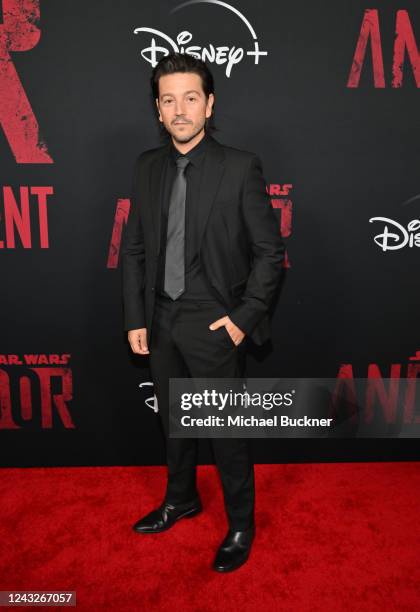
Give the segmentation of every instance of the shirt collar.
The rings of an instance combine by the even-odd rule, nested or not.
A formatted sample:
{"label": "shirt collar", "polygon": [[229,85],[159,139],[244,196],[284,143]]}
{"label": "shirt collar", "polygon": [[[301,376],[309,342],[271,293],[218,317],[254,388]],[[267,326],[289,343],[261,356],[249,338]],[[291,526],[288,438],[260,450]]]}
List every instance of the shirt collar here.
{"label": "shirt collar", "polygon": [[[204,137],[189,151],[185,155],[190,161],[193,165],[198,166],[201,162],[203,158],[208,144],[209,137],[206,131]],[[174,145],[171,140],[170,151],[170,157],[174,163],[177,158],[184,156]]]}

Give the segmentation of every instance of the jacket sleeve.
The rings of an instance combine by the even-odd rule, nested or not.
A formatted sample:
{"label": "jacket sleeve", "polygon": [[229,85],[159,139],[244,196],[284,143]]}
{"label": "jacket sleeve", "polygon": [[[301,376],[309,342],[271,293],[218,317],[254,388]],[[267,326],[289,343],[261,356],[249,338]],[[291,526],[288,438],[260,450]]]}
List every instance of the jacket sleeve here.
{"label": "jacket sleeve", "polygon": [[122,271],[121,275],[124,318],[124,331],[146,327],[144,308],[145,259],[145,251],[143,230],[141,218],[141,205],[138,190],[138,182],[141,154],[136,160],[133,171],[130,204],[130,209],[124,235],[122,240],[121,253]]}
{"label": "jacket sleeve", "polygon": [[252,262],[251,271],[240,304],[229,313],[230,318],[245,334],[250,335],[255,327],[268,311],[280,280],[282,263],[284,258],[285,246],[279,230],[279,225],[271,204],[270,198],[266,191],[261,162],[258,156],[253,155],[246,173],[241,206],[245,228],[248,235],[249,247],[252,251]]}

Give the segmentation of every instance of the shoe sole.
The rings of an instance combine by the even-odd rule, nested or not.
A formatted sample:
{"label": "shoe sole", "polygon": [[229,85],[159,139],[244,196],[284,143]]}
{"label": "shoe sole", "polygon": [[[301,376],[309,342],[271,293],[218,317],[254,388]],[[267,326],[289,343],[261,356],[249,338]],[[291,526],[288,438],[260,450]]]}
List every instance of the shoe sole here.
{"label": "shoe sole", "polygon": [[186,511],[186,512],[178,516],[172,524],[161,529],[143,531],[141,530],[136,530],[134,527],[133,530],[137,533],[143,534],[147,534],[151,533],[151,534],[164,532],[174,526],[175,523],[179,520],[183,518],[192,518],[201,512],[202,512],[202,508],[194,508],[196,509]]}

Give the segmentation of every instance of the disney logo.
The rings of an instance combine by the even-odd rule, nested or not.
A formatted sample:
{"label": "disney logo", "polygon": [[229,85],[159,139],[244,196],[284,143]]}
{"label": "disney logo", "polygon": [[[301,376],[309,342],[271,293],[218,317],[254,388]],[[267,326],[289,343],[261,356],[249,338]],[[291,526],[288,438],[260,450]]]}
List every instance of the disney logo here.
{"label": "disney logo", "polygon": [[[142,49],[141,54],[144,60],[149,62],[154,68],[159,60],[158,53],[162,53],[165,56],[173,52],[189,54],[197,58],[211,63],[222,64],[226,64],[226,76],[229,78],[234,65],[239,63],[243,58],[245,53],[243,47],[229,46],[215,46],[210,43],[207,48],[197,45],[186,46],[192,41],[192,34],[186,30],[180,32],[177,36],[175,41],[163,32],[149,27],[139,27],[134,30],[135,35],[145,31],[155,36],[162,41],[160,46],[156,43],[156,38],[152,37],[150,46]],[[268,54],[266,51],[260,51],[259,45],[256,33],[253,27],[249,21],[239,10],[225,2],[217,0],[189,0],[173,8],[169,13],[173,13],[193,4],[211,4],[216,7],[220,7],[236,15],[248,29],[253,41],[253,50],[246,51],[246,56],[254,56],[254,65],[259,64],[259,57]]]}
{"label": "disney logo", "polygon": [[[171,52],[186,53],[200,59],[221,65],[226,63],[226,76],[229,78],[234,65],[239,63],[243,59],[244,53],[244,49],[240,47],[219,46],[217,47],[211,44],[207,48],[194,45],[185,47],[192,39],[192,34],[186,30],[179,33],[175,41],[165,34],[151,28],[144,27],[133,30],[135,34],[142,32],[150,32],[159,36],[168,43],[170,50],[165,46],[158,46],[154,37],[152,38],[150,46],[145,48],[141,51],[141,56],[154,67],[159,62],[158,52],[168,55]],[[268,52],[260,52],[258,48],[253,52],[247,52],[247,54],[255,54],[255,63],[258,63],[258,55],[266,55]],[[258,40],[255,44],[258,46]]]}
{"label": "disney logo", "polygon": [[377,221],[381,221],[392,226],[392,227],[398,231],[391,232],[386,224],[383,231],[384,232],[373,237],[376,244],[381,247],[383,251],[400,249],[408,245],[410,247],[420,247],[420,232],[416,231],[420,229],[420,219],[413,219],[408,223],[406,228],[399,223],[391,219],[383,217],[374,217],[369,219],[369,222]]}

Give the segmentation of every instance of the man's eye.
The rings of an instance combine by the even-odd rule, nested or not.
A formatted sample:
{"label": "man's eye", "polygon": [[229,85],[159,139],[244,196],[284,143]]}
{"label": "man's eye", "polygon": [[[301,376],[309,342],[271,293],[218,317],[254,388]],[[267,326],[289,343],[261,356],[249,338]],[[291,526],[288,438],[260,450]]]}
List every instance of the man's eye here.
{"label": "man's eye", "polygon": [[164,99],[164,104],[168,103],[172,101],[171,99],[166,99],[165,101]]}
{"label": "man's eye", "polygon": [[188,99],[190,100],[194,100],[193,101],[197,99],[194,97],[189,97]]}

